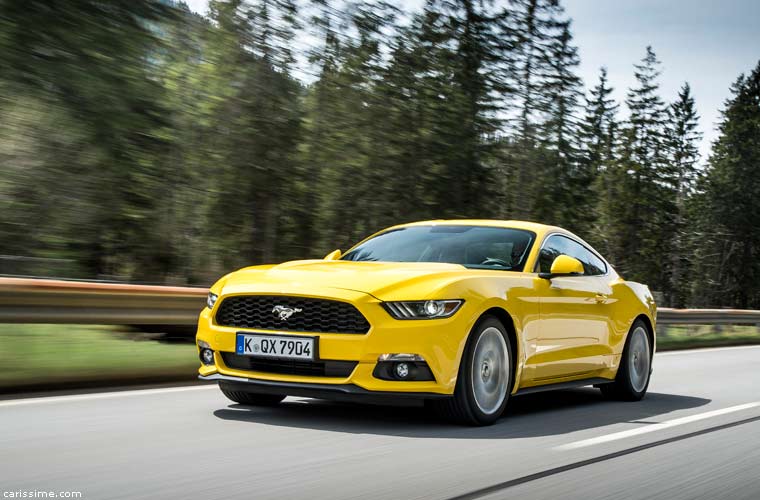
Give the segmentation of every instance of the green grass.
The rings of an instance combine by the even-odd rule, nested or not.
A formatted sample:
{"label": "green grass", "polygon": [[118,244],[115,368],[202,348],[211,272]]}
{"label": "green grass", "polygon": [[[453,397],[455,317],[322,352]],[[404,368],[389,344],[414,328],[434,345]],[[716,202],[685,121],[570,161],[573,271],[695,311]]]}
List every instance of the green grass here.
{"label": "green grass", "polygon": [[689,349],[704,347],[713,347],[756,344],[760,344],[760,327],[746,325],[681,325],[660,328],[658,332],[657,344],[658,350],[666,350]]}
{"label": "green grass", "polygon": [[146,335],[128,331],[121,327],[82,325],[34,325],[2,324],[0,331],[0,392],[28,389],[64,388],[86,385],[118,385],[122,383],[142,383],[184,379],[191,380],[195,378],[198,362],[194,344],[163,343],[147,339]]}

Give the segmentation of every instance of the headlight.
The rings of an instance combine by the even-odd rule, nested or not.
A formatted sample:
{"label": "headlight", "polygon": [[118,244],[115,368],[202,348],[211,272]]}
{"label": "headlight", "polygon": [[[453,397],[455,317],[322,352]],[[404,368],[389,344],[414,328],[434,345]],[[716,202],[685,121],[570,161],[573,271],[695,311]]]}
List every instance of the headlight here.
{"label": "headlight", "polygon": [[210,292],[208,293],[207,302],[207,308],[212,309],[214,305],[218,298],[218,295]]}
{"label": "headlight", "polygon": [[384,308],[395,318],[403,320],[422,319],[431,319],[446,318],[452,316],[460,307],[464,301],[459,299],[454,300],[440,300],[387,302],[383,303]]}

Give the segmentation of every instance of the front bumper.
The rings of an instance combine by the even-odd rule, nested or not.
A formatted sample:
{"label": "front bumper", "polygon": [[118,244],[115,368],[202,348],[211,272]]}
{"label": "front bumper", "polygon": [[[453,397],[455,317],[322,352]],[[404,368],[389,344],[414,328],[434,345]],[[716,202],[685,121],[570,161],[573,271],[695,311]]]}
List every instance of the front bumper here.
{"label": "front bumper", "polygon": [[271,381],[221,375],[217,373],[206,376],[199,375],[199,379],[206,381],[216,381],[233,391],[252,392],[259,394],[272,394],[351,402],[378,403],[384,404],[395,403],[400,403],[412,400],[437,399],[451,397],[443,394],[403,392],[369,391],[353,384],[297,383],[293,382]]}
{"label": "front bumper", "polygon": [[[218,326],[212,318],[224,297],[220,297],[214,310],[204,309],[199,318],[197,340],[210,346],[215,352],[215,365],[202,365],[198,372],[203,380],[218,380],[226,384],[244,384],[240,389],[255,392],[266,390],[272,393],[311,397],[331,395],[331,399],[358,399],[375,394],[383,398],[427,398],[453,395],[459,363],[467,335],[477,317],[469,311],[467,302],[451,318],[431,320],[395,320],[382,306],[382,302],[370,295],[351,290],[333,289],[328,297],[317,293],[287,294],[350,302],[365,316],[371,326],[367,334],[344,334],[277,331]],[[233,369],[225,364],[220,352],[235,353],[237,334],[254,332],[266,334],[303,335],[319,338],[319,360],[350,361],[358,363],[348,377],[309,376]],[[373,375],[379,355],[389,353],[406,353],[417,354],[423,357],[435,378],[431,381],[410,381],[382,380]]]}

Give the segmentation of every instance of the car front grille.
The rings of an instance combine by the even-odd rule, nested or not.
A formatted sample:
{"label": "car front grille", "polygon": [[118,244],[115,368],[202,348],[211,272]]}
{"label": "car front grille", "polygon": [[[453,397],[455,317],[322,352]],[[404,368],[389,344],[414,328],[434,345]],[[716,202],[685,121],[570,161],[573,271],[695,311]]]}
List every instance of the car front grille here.
{"label": "car front grille", "polygon": [[[313,298],[255,295],[224,297],[215,315],[217,324],[224,326],[282,331],[357,334],[365,334],[371,326],[364,316],[351,304],[338,301]],[[278,309],[289,308],[295,311],[286,319],[282,319]]]}
{"label": "car front grille", "polygon": [[256,358],[249,356],[244,356],[229,352],[221,352],[224,363],[227,367],[240,370],[293,375],[327,377],[334,377],[345,378],[351,375],[358,362],[352,361],[323,360],[319,361],[283,360]]}

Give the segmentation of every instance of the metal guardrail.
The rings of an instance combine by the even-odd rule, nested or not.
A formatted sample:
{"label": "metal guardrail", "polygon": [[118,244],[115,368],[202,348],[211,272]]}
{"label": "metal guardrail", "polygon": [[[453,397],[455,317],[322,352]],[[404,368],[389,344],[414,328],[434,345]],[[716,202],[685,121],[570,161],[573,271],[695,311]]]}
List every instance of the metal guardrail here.
{"label": "metal guardrail", "polygon": [[196,323],[199,313],[204,306],[208,290],[204,288],[137,285],[14,278],[0,278],[0,323],[96,324],[115,325],[192,325]]}
{"label": "metal guardrail", "polygon": [[681,309],[659,308],[657,316],[657,325],[683,325],[687,324],[708,325],[751,324],[760,326],[760,310],[715,309]]}
{"label": "metal guardrail", "polygon": [[[207,288],[138,285],[16,278],[0,278],[0,323],[98,324],[117,325],[194,325],[205,303]],[[751,324],[760,325],[760,310],[708,309],[679,309],[659,308],[657,320],[659,325],[686,324]]]}

